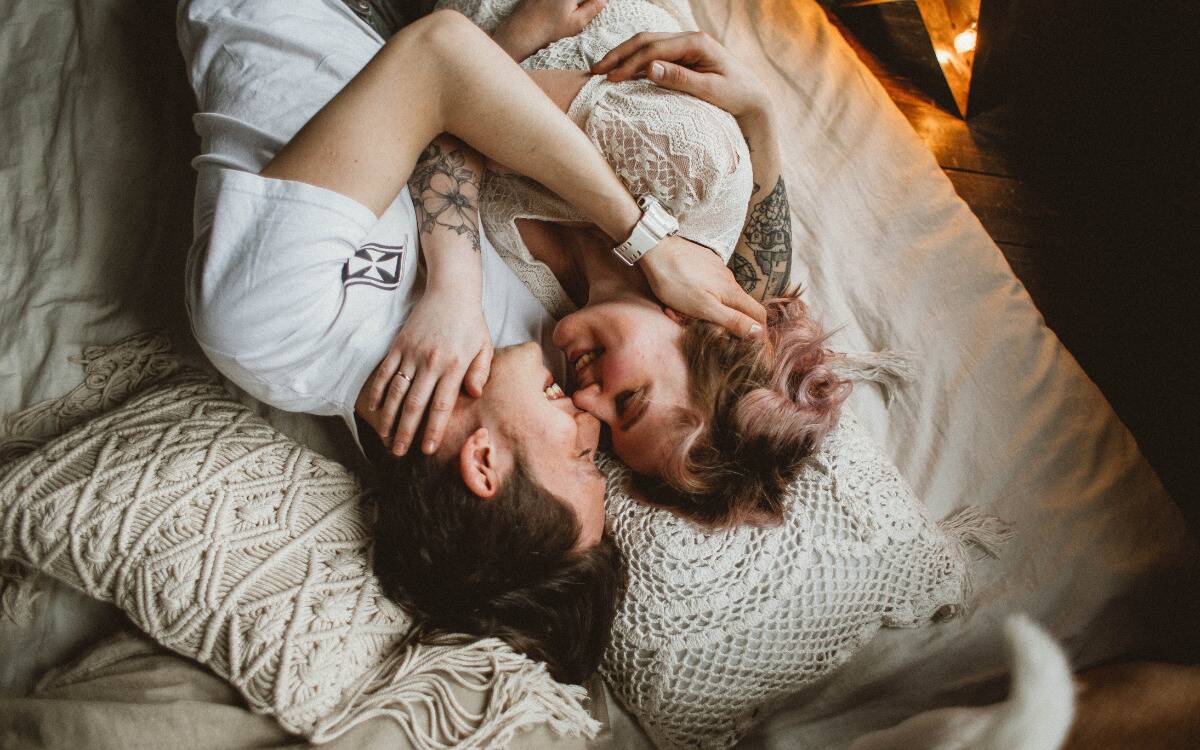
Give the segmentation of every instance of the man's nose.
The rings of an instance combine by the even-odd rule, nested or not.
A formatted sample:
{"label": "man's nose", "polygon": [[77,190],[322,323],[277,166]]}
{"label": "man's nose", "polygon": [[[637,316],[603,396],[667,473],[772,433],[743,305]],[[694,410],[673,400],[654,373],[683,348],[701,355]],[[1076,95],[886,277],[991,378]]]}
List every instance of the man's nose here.
{"label": "man's nose", "polygon": [[614,415],[612,408],[608,401],[603,395],[599,384],[593,384],[576,391],[572,396],[572,401],[576,408],[586,411],[598,419],[610,424]]}

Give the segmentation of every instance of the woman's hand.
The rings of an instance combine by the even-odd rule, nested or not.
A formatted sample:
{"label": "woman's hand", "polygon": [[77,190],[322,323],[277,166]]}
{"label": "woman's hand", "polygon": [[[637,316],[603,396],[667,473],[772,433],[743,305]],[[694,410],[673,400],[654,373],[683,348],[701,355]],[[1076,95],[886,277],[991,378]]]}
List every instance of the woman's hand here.
{"label": "woman's hand", "polygon": [[607,74],[610,81],[622,81],[643,74],[657,85],[689,94],[723,109],[739,119],[764,114],[769,107],[769,95],[767,89],[752,71],[715,40],[703,32],[662,33],[644,32],[632,37],[613,49],[592,67],[592,74]]}
{"label": "woman's hand", "polygon": [[687,316],[711,321],[742,337],[759,335],[766,321],[766,309],[742,289],[718,255],[681,237],[671,236],[664,239],[638,262],[654,293],[663,304]]}
{"label": "woman's hand", "polygon": [[460,295],[430,289],[415,306],[385,356],[364,385],[356,402],[356,412],[375,429],[384,443],[398,457],[408,452],[428,404],[429,415],[421,451],[427,454],[435,452],[441,441],[461,388],[476,397],[480,396],[489,374],[493,348],[481,308],[467,309]]}
{"label": "woman's hand", "polygon": [[578,34],[607,5],[607,0],[522,0],[515,10],[496,28],[492,35],[493,40],[511,56],[519,62],[552,42]]}

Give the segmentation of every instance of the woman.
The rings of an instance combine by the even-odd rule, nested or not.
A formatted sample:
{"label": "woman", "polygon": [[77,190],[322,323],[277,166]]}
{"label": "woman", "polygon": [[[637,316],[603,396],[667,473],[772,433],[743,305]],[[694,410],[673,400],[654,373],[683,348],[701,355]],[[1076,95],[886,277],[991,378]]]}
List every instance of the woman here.
{"label": "woman", "polygon": [[[646,496],[704,524],[769,523],[781,518],[784,490],[803,460],[835,422],[849,386],[832,374],[822,332],[795,295],[785,293],[791,258],[789,217],[768,96],[760,82],[709,37],[678,30],[691,19],[685,6],[663,0],[611,0],[582,34],[554,42],[524,61],[531,76],[587,133],[634,194],[653,194],[680,218],[680,234],[727,257],[741,286],[769,303],[767,336],[742,339],[661,306],[641,278],[605,253],[610,243],[604,236],[580,224],[578,214],[539,186],[516,175],[489,173],[482,182],[481,213],[488,236],[546,307],[562,317],[554,337],[573,367],[575,403],[609,425],[614,450],[635,472]],[[539,27],[529,14],[541,12],[540,29],[560,29],[581,17],[575,2],[525,2],[512,15],[502,16],[513,2],[458,0],[449,4],[467,11],[517,58],[529,50],[512,41],[511,28]],[[379,391],[392,375],[382,367],[375,377]],[[647,34],[638,25],[672,29]],[[702,119],[702,128],[672,127]],[[579,68],[598,56],[591,71]],[[743,133],[755,158],[748,160]],[[657,107],[660,117],[643,117]]]}

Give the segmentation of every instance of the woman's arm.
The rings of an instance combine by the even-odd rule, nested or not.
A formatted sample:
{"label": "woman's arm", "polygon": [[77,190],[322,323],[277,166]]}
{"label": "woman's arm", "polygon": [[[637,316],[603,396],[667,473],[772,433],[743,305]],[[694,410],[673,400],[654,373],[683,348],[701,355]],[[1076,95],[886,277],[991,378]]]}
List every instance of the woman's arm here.
{"label": "woman's arm", "polygon": [[610,80],[621,81],[642,73],[658,85],[693,95],[728,111],[737,119],[751,151],[754,187],[748,206],[747,219],[729,265],[743,290],[760,300],[781,294],[788,288],[792,261],[790,208],[783,178],[775,123],[768,92],[755,75],[712,38],[701,32],[645,33],[636,35],[612,50],[593,67],[592,73],[607,74]]}
{"label": "woman's arm", "polygon": [[[425,147],[443,132],[453,134],[500,164],[517,164],[528,175],[568,201],[616,242],[628,237],[642,215],[635,201],[592,143],[492,40],[461,14],[439,10],[394,34],[375,57],[323,108],[292,139],[261,172],[264,176],[302,181],[339,192],[382,214],[406,183]],[[695,256],[695,245],[679,238],[668,238],[638,262],[660,300],[687,315],[713,321],[741,335],[750,335],[766,311],[742,290],[724,266],[687,262]],[[387,137],[380,137],[379,123],[388,123]]]}
{"label": "woman's arm", "polygon": [[792,234],[790,211],[784,179],[782,175],[778,143],[771,113],[765,109],[759,114],[738,119],[750,149],[753,171],[753,190],[748,206],[746,222],[730,262],[730,267],[742,288],[753,297],[762,300],[783,294],[789,287],[792,262]]}
{"label": "woman's arm", "polygon": [[607,5],[607,0],[523,0],[492,33],[493,40],[516,61],[520,62],[542,48],[560,39],[577,35]]}

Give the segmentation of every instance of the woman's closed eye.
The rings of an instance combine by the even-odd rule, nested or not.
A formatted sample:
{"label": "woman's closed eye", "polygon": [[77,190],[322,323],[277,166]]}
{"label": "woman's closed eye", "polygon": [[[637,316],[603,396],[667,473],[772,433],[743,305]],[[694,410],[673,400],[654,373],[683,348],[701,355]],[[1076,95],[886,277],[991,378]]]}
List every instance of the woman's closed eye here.
{"label": "woman's closed eye", "polygon": [[618,418],[622,420],[621,430],[628,430],[633,427],[646,412],[648,405],[648,400],[645,396],[644,389],[639,388],[635,391],[627,390],[618,394],[615,400],[615,404]]}
{"label": "woman's closed eye", "polygon": [[634,392],[630,390],[625,390],[618,394],[615,400],[615,404],[618,417],[623,418],[628,405],[629,400],[633,397]]}

